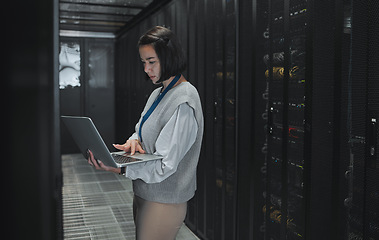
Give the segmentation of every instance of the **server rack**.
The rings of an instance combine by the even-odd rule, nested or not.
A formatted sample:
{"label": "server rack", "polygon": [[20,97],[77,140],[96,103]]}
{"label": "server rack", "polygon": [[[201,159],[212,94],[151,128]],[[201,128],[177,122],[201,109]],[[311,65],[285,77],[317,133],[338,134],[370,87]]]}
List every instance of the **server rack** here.
{"label": "server rack", "polygon": [[379,189],[377,183],[379,179],[379,170],[377,148],[378,150],[378,130],[377,126],[379,105],[378,104],[379,88],[377,75],[375,72],[379,64],[378,47],[376,43],[379,36],[378,25],[379,3],[375,1],[362,2],[358,1],[352,1],[352,17],[353,21],[351,47],[351,77],[349,78],[348,93],[348,107],[349,113],[348,120],[350,161],[346,168],[346,178],[348,182],[348,193],[344,201],[347,211],[346,217],[347,227],[347,234],[350,239],[379,239]]}
{"label": "server rack", "polygon": [[[264,160],[261,167],[263,189],[260,189],[256,203],[261,203],[261,208],[255,206],[255,215],[261,217],[261,222],[255,217],[253,239],[331,239],[332,235],[338,231],[331,229],[339,226],[331,221],[339,212],[332,207],[340,208],[338,202],[340,190],[334,173],[339,173],[339,163],[332,159],[338,158],[340,149],[335,147],[339,142],[341,128],[337,123],[340,119],[338,104],[340,100],[339,91],[341,80],[339,64],[341,60],[338,49],[338,39],[342,31],[338,32],[339,11],[337,2],[317,3],[313,1],[295,0],[273,0],[271,1],[257,1],[258,6],[265,10],[259,23],[268,26],[263,35],[262,44],[266,50],[262,59],[264,66],[256,64],[256,70],[261,72],[259,78],[266,82],[266,89],[261,94],[266,108],[261,117],[264,121],[263,127],[267,134],[261,150]],[[323,228],[322,235],[318,228]],[[329,60],[324,56],[330,56]],[[319,51],[314,53],[315,48]]]}
{"label": "server rack", "polygon": [[237,145],[237,114],[236,109],[237,89],[236,66],[236,44],[237,10],[238,0],[211,0],[207,1],[195,0],[177,0],[169,3],[155,13],[121,35],[116,41],[116,113],[117,137],[118,141],[123,141],[127,133],[132,133],[135,124],[138,120],[138,114],[128,114],[133,108],[133,112],[141,111],[153,87],[150,82],[144,80],[143,70],[140,68],[138,52],[135,47],[139,37],[150,28],[156,25],[161,25],[171,28],[179,38],[187,56],[187,70],[183,73],[186,77],[198,90],[202,103],[205,122],[205,128],[202,151],[197,172],[198,184],[195,198],[189,202],[186,223],[201,239],[235,239],[237,232]]}
{"label": "server rack", "polygon": [[377,186],[378,174],[378,158],[376,154],[378,134],[377,124],[378,82],[374,70],[378,65],[378,48],[374,43],[378,35],[375,27],[377,23],[378,3],[345,0],[324,2],[312,1],[273,0],[271,1],[257,1],[257,9],[264,9],[264,14],[256,14],[256,24],[266,24],[267,29],[261,32],[266,39],[256,38],[266,52],[262,60],[265,64],[264,69],[258,61],[255,65],[257,81],[265,78],[267,86],[265,90],[260,92],[258,83],[255,90],[263,98],[254,102],[253,109],[265,104],[266,108],[261,117],[264,121],[259,120],[267,134],[264,141],[255,140],[261,144],[261,156],[256,152],[255,161],[260,162],[262,181],[256,180],[257,183],[265,184],[263,188],[255,187],[254,204],[262,207],[255,206],[253,212],[253,232],[250,239],[375,239],[379,238],[378,217],[378,190]]}
{"label": "server rack", "polygon": [[266,53],[263,58],[266,65],[265,75],[267,83],[266,91],[262,95],[267,101],[267,108],[263,116],[267,121],[267,139],[264,147],[267,151],[264,167],[266,174],[265,184],[266,188],[263,194],[266,202],[263,206],[265,235],[265,239],[301,239],[304,235],[304,207],[303,182],[305,129],[304,125],[306,120],[304,112],[305,106],[305,61],[306,49],[305,42],[306,36],[307,8],[306,1],[268,1],[268,27],[265,33],[266,41],[265,45]]}
{"label": "server rack", "polygon": [[205,117],[205,129],[201,157],[198,168],[198,188],[195,198],[189,203],[186,224],[202,239],[252,239],[256,240],[303,239],[377,239],[378,223],[377,171],[375,167],[377,140],[377,102],[378,91],[375,70],[377,63],[377,52],[375,42],[377,38],[376,23],[377,3],[351,0],[324,1],[306,0],[205,0],[177,0],[171,2],[118,37],[116,41],[116,124],[118,141],[125,141],[125,134],[132,132],[139,116],[127,114],[132,110],[137,113],[141,110],[152,88],[150,83],[143,80],[143,73],[138,64],[138,55],[135,46],[139,36],[154,25],[164,25],[174,30],[180,39],[188,58],[188,69],[184,74],[199,90]]}

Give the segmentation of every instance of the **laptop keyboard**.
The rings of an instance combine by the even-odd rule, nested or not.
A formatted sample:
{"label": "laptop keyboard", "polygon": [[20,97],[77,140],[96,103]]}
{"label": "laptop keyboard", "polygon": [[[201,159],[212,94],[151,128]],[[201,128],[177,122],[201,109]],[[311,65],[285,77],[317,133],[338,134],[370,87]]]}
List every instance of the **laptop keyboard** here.
{"label": "laptop keyboard", "polygon": [[116,163],[121,164],[133,162],[137,161],[141,161],[139,159],[133,158],[127,156],[116,154],[112,154],[112,156],[114,159]]}

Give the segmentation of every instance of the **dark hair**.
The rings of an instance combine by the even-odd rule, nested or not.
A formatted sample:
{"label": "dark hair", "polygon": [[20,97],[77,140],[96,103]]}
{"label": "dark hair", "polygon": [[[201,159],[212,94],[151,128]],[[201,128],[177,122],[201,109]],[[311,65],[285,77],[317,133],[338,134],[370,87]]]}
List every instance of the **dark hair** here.
{"label": "dark hair", "polygon": [[140,38],[138,42],[138,47],[145,45],[152,45],[159,59],[161,68],[161,74],[159,82],[161,82],[181,73],[186,69],[186,61],[183,52],[182,48],[177,38],[174,33],[170,30],[164,27],[157,26],[147,31],[144,35],[143,34]]}

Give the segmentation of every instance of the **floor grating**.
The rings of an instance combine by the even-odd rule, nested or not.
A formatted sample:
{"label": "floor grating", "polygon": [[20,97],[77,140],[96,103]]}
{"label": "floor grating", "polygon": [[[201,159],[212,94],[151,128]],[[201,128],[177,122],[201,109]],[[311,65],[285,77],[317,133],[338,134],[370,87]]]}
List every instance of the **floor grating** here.
{"label": "floor grating", "polygon": [[[77,240],[81,239],[86,240],[91,239],[112,239],[117,240],[121,239],[134,240],[135,238],[132,205],[133,194],[131,181],[121,176],[110,173],[97,171],[87,163],[80,154],[70,154],[68,155],[62,155],[62,168],[64,185],[62,190],[63,194],[63,217],[64,239]],[[184,224],[178,233],[177,240],[199,240]]]}

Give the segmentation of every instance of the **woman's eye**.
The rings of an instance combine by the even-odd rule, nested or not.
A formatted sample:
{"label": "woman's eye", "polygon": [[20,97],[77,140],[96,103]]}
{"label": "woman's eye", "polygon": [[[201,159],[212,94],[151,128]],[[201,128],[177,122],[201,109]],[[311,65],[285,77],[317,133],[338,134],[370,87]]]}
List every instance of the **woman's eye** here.
{"label": "woman's eye", "polygon": [[[152,65],[156,63],[156,61],[149,61],[148,64]],[[145,67],[146,64],[145,60],[144,62],[143,60],[142,63]]]}

